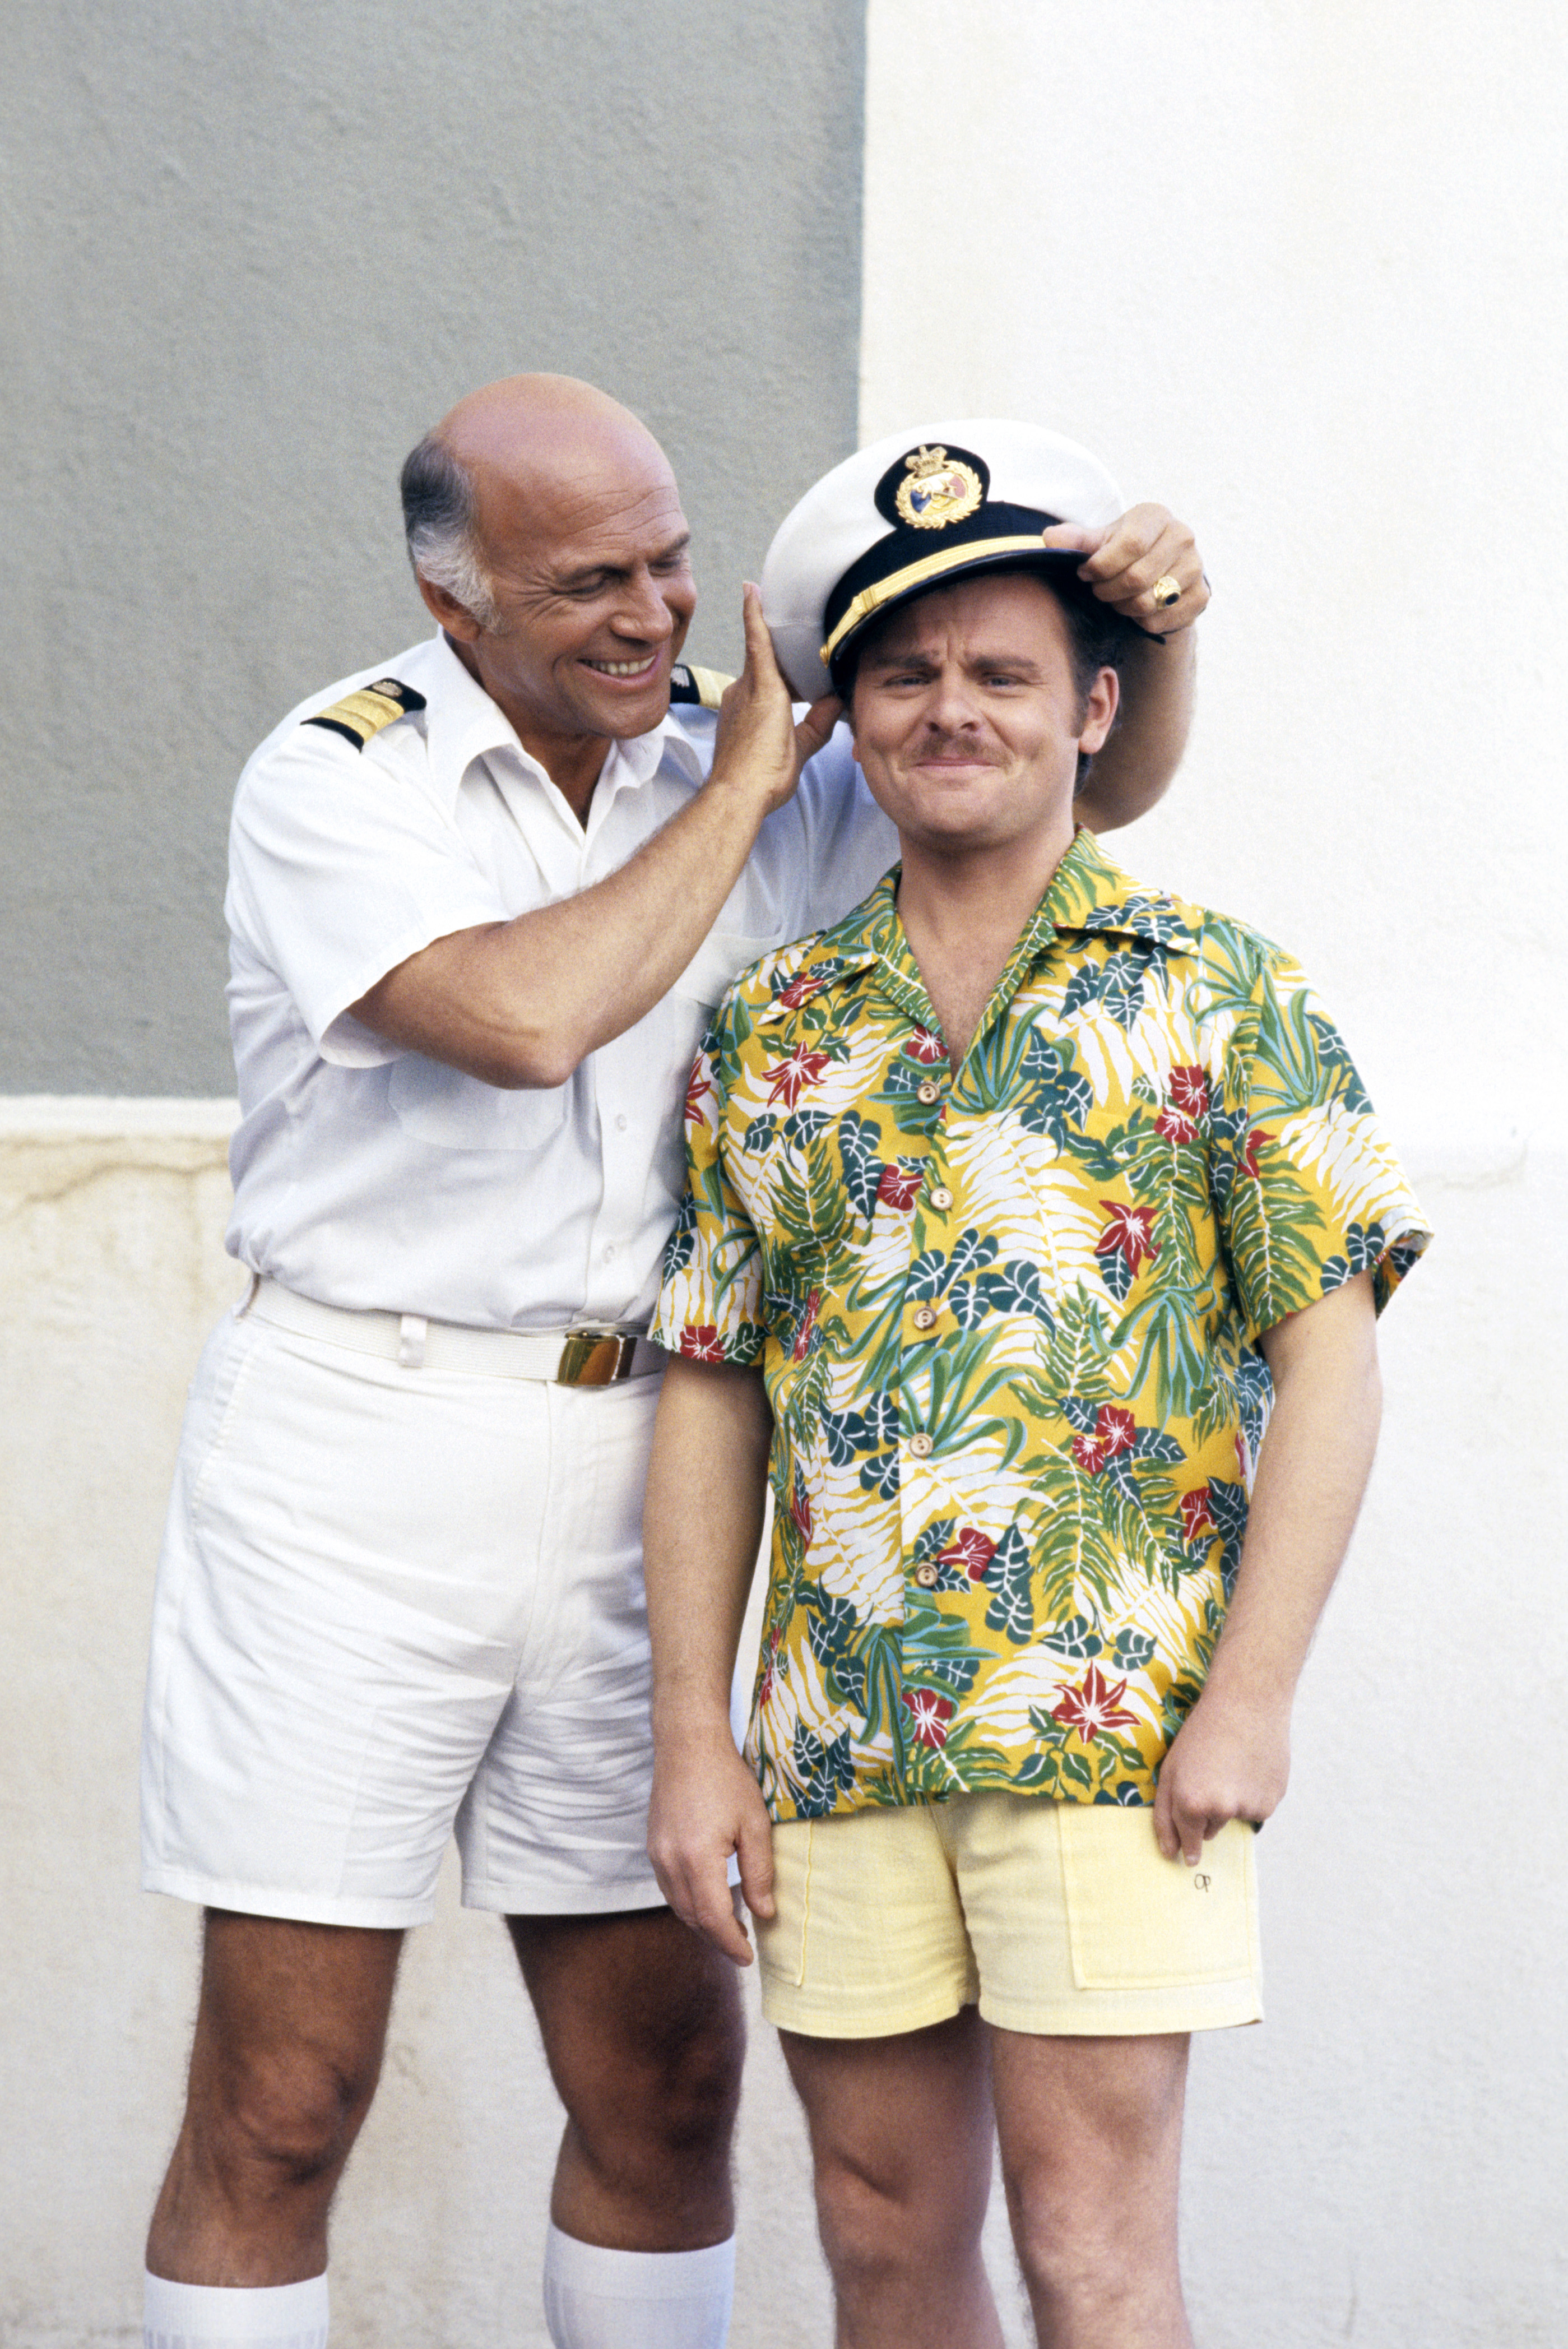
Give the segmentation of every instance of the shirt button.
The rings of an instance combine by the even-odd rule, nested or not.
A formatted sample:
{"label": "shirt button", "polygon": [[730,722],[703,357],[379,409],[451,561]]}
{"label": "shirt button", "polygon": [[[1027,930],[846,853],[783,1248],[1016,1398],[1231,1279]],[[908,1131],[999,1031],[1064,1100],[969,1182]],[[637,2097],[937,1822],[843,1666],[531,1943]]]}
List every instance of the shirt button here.
{"label": "shirt button", "polygon": [[934,1082],[928,1080],[922,1082],[917,1089],[917,1098],[922,1103],[930,1104],[934,1102],[940,1098],[940,1088]]}
{"label": "shirt button", "polygon": [[929,1433],[922,1432],[914,1434],[909,1438],[908,1449],[913,1456],[922,1459],[928,1457],[934,1449],[933,1440]]}
{"label": "shirt button", "polygon": [[953,1206],[953,1192],[944,1185],[934,1188],[929,1195],[929,1205],[941,1211],[945,1211]]}
{"label": "shirt button", "polygon": [[913,1578],[918,1585],[927,1589],[935,1586],[939,1578],[938,1569],[934,1564],[927,1561],[915,1569]]}
{"label": "shirt button", "polygon": [[607,1244],[603,1250],[603,1260],[607,1262],[614,1260],[617,1251],[614,1244]]}
{"label": "shirt button", "polygon": [[935,1309],[928,1304],[923,1304],[914,1310],[913,1317],[914,1326],[921,1330],[929,1330],[934,1325],[938,1317]]}
{"label": "shirt button", "polygon": [[614,1122],[615,1130],[619,1132],[626,1132],[629,1123],[628,1115],[622,1112],[616,1115]]}

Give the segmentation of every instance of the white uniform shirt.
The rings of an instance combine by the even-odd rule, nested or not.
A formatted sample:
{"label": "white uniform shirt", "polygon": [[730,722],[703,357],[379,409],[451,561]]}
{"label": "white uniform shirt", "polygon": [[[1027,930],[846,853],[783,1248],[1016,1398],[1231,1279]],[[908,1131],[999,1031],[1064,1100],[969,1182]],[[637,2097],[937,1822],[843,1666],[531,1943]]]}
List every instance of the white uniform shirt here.
{"label": "white uniform shirt", "polygon": [[[226,1245],[247,1266],[318,1300],[492,1328],[554,1330],[585,1319],[646,1326],[657,1288],[661,1251],[685,1187],[682,1102],[696,1042],[732,976],[769,947],[841,918],[894,860],[896,835],[865,792],[841,729],[762,833],[705,945],[660,1005],[555,1088],[504,1091],[375,1036],[347,1011],[385,973],[440,936],[511,917],[587,888],[624,864],[701,786],[711,758],[716,716],[683,707],[653,733],[613,746],[583,826],[493,702],[439,636],[310,698],[262,744],[241,775],[231,834],[229,999],[242,1114],[230,1155],[236,1196]],[[427,702],[356,748],[338,734],[301,721],[366,682],[391,675]]]}

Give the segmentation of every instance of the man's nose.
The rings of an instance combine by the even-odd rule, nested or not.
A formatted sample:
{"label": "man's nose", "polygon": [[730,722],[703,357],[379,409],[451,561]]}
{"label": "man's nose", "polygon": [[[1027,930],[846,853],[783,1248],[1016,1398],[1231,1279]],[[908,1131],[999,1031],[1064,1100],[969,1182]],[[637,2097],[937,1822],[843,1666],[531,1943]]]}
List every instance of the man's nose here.
{"label": "man's nose", "polygon": [[621,633],[652,642],[663,642],[673,633],[676,619],[663,593],[661,582],[646,572],[636,575],[628,583],[627,593],[619,602],[613,624]]}
{"label": "man's nose", "polygon": [[927,723],[940,731],[954,732],[978,728],[983,717],[970,682],[962,668],[955,666],[944,668],[933,681],[924,713]]}

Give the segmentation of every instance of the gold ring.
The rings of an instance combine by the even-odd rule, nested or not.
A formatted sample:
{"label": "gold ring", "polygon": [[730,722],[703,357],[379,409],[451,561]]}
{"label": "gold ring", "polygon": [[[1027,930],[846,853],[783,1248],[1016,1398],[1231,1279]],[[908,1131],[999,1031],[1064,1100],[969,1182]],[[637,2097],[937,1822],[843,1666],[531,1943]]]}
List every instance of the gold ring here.
{"label": "gold ring", "polygon": [[1158,608],[1169,608],[1179,601],[1182,592],[1180,584],[1172,574],[1165,574],[1156,580],[1150,591],[1153,602]]}

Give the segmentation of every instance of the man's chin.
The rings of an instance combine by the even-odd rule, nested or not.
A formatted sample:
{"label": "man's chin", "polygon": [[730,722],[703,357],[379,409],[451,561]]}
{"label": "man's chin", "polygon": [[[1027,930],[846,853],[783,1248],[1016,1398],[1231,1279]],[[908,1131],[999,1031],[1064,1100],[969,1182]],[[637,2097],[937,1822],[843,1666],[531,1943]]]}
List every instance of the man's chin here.
{"label": "man's chin", "polygon": [[652,730],[663,722],[670,708],[671,680],[668,667],[663,665],[651,682],[638,685],[634,690],[599,690],[592,687],[576,697],[586,731],[614,739],[631,739]]}

